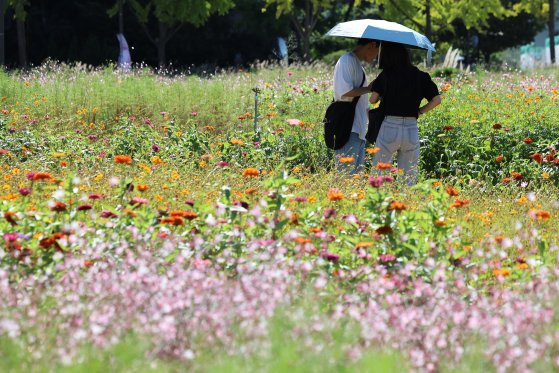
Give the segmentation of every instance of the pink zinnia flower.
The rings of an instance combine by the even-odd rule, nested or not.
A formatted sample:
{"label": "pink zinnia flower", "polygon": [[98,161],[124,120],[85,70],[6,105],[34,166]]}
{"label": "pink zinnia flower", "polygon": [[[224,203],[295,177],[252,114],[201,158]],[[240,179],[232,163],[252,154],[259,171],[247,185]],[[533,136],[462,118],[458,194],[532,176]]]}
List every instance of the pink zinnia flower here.
{"label": "pink zinnia flower", "polygon": [[118,216],[111,211],[109,210],[103,210],[100,212],[100,216],[104,218],[114,218]]}
{"label": "pink zinnia flower", "polygon": [[150,201],[144,198],[139,197],[135,197],[133,198],[132,198],[130,203],[133,204],[148,204],[149,202]]}

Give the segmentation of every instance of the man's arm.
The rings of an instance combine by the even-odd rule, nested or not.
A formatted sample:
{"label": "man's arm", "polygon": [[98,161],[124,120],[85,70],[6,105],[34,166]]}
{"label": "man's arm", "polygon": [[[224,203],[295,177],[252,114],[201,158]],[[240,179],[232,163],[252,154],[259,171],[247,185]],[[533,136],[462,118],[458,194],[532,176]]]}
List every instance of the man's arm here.
{"label": "man's arm", "polygon": [[372,84],[372,82],[368,85],[369,86],[356,88],[342,95],[342,97],[348,97],[352,98],[363,95],[369,93],[370,93]]}

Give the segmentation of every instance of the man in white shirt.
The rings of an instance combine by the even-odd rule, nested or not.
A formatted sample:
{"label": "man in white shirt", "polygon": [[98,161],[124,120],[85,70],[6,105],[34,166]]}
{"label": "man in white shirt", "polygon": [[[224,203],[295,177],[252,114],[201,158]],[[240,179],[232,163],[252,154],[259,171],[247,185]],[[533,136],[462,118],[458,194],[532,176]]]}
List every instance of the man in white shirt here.
{"label": "man in white shirt", "polygon": [[[357,102],[353,125],[352,126],[352,132],[348,141],[342,148],[335,151],[336,168],[340,171],[344,171],[353,175],[361,172],[363,167],[365,151],[365,138],[368,127],[368,117],[369,103],[367,94],[371,92],[371,85],[367,84],[366,77],[363,82],[364,72],[361,62],[371,62],[378,56],[380,44],[378,41],[369,39],[359,39],[356,46],[353,51],[347,53],[340,57],[335,66],[333,84],[335,101],[352,101],[354,97],[361,96]],[[363,80],[362,87],[360,85]]]}

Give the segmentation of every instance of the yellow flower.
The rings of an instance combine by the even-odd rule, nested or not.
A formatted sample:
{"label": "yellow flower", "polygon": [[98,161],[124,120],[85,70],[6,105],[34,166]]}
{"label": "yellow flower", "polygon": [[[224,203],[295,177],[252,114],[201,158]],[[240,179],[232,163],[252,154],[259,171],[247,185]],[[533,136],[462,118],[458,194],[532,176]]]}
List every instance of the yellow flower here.
{"label": "yellow flower", "polygon": [[316,197],[312,195],[310,197],[309,195],[308,202],[311,203],[315,203],[316,201]]}
{"label": "yellow flower", "polygon": [[517,200],[518,204],[523,205],[527,202],[527,198],[524,196],[521,197]]}
{"label": "yellow flower", "polygon": [[547,179],[551,178],[550,177],[550,174],[546,172],[543,172],[542,174],[542,178]]}
{"label": "yellow flower", "polygon": [[98,174],[94,177],[94,181],[99,182],[104,176],[104,174],[100,173]]}
{"label": "yellow flower", "polygon": [[177,171],[173,170],[171,174],[171,179],[174,181],[179,179],[180,177],[180,175]]}
{"label": "yellow flower", "polygon": [[202,160],[202,161],[199,162],[199,167],[201,168],[205,168],[206,166],[206,162]]}
{"label": "yellow flower", "polygon": [[154,156],[151,158],[151,162],[158,165],[162,163],[162,161],[160,157],[158,156]]}
{"label": "yellow flower", "polygon": [[137,166],[146,172],[147,173],[151,173],[151,167],[150,167],[144,163],[141,163]]}
{"label": "yellow flower", "polygon": [[19,174],[20,173],[20,169],[18,168],[13,168],[12,170],[12,174],[15,175]]}
{"label": "yellow flower", "polygon": [[239,139],[234,138],[229,141],[234,145],[243,145],[244,143],[244,141]]}

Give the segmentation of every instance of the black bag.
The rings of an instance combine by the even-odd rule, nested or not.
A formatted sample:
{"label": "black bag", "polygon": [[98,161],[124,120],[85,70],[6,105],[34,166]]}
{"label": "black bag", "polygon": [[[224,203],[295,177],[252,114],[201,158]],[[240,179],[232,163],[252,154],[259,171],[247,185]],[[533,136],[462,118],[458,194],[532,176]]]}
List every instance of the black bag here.
{"label": "black bag", "polygon": [[375,143],[386,114],[384,102],[386,96],[387,86],[386,82],[387,80],[385,76],[384,94],[380,98],[380,103],[378,107],[369,111],[369,117],[368,130],[366,136],[366,140],[371,143]]}
{"label": "black bag", "polygon": [[[324,139],[327,147],[334,150],[337,150],[343,147],[348,141],[351,134],[355,113],[357,103],[361,96],[356,96],[351,102],[337,101],[333,101],[328,107],[323,120],[324,126]],[[363,78],[359,87],[362,87],[365,80],[365,74],[363,71]]]}

